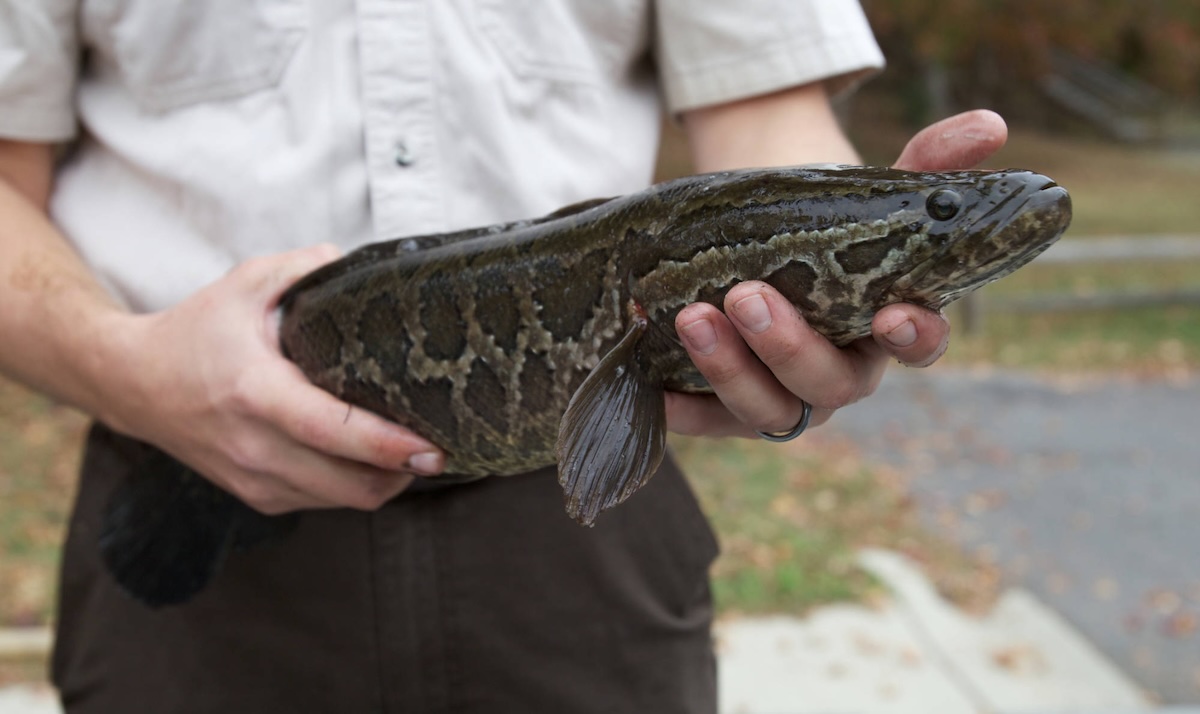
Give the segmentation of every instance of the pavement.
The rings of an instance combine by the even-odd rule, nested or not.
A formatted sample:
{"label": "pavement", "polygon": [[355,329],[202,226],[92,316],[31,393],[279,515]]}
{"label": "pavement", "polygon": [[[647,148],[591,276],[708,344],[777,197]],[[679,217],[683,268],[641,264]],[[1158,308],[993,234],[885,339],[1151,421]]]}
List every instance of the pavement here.
{"label": "pavement", "polygon": [[922,370],[893,369],[875,396],[842,411],[813,437],[850,439],[868,460],[890,464],[904,472],[927,527],[998,565],[1008,584],[1024,588],[1064,618],[1133,679],[1167,705],[1200,706],[1200,380],[1196,376],[1150,379],[1045,378],[1017,372],[956,370],[939,367]]}
{"label": "pavement", "polygon": [[0,689],[0,714],[61,714],[61,709],[53,692],[47,687],[43,685],[16,685]]}

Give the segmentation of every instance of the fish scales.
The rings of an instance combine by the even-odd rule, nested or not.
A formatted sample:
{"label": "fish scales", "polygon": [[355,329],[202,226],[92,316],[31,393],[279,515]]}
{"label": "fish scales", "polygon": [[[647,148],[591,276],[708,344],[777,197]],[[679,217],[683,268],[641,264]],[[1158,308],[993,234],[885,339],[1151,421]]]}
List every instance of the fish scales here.
{"label": "fish scales", "polygon": [[[424,250],[412,250],[411,238],[370,247],[371,261],[352,256],[300,281],[283,298],[282,346],[312,381],[336,395],[416,430],[446,450],[448,473],[475,476],[519,473],[556,463],[560,420],[583,380],[641,317],[649,322],[638,350],[653,374],[668,390],[712,391],[686,355],[673,327],[676,314],[697,299],[720,306],[725,293],[738,282],[761,278],[781,291],[817,330],[839,345],[869,334],[871,318],[884,305],[903,300],[933,308],[943,307],[947,292],[977,287],[969,269],[955,280],[894,290],[895,281],[932,260],[984,265],[999,253],[1010,271],[1022,262],[1025,242],[1040,246],[1061,232],[1066,192],[1039,175],[1018,171],[909,174],[901,171],[796,168],[717,173],[669,181],[641,193],[564,208],[546,220],[513,223],[501,230],[456,233]],[[954,215],[938,221],[929,216],[928,197],[938,191],[955,193],[960,204]],[[994,230],[997,220],[1009,221],[1007,232]],[[988,232],[971,241],[976,225]],[[1027,222],[1039,230],[1016,231]]]}
{"label": "fish scales", "polygon": [[[363,247],[299,280],[281,299],[281,349],[314,383],[349,403],[411,428],[446,451],[448,474],[430,478],[447,482],[524,472],[557,463],[568,515],[586,524],[636,492],[655,471],[664,451],[666,389],[707,394],[712,389],[687,356],[673,325],[683,307],[698,300],[721,307],[729,288],[746,280],[763,280],[780,291],[814,328],[840,346],[869,335],[873,314],[890,303],[907,302],[935,309],[1021,267],[1052,244],[1068,226],[1072,212],[1068,193],[1045,176],[1022,170],[917,173],[866,167],[796,167],[713,173],[669,181],[627,196],[586,201],[538,218],[436,235],[408,237]],[[204,585],[228,549],[214,548],[200,575],[175,588],[145,574],[158,562],[174,565],[170,550],[188,534],[140,530],[129,516],[169,501],[176,509],[203,502],[206,528],[222,517],[228,529],[265,534],[261,516],[183,467],[170,479],[156,478],[116,493],[101,543],[107,564],[127,590],[151,605],[182,601]],[[149,541],[161,557],[145,559]],[[159,523],[193,523],[184,517]]]}

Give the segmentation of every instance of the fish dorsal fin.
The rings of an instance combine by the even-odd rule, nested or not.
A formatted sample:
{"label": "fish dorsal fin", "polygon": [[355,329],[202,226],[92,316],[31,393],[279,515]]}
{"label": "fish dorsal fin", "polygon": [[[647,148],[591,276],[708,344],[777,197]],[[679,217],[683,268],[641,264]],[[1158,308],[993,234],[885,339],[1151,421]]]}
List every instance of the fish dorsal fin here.
{"label": "fish dorsal fin", "polygon": [[595,198],[583,200],[560,208],[547,215],[537,222],[544,222],[580,213],[613,200],[610,196],[603,198]]}
{"label": "fish dorsal fin", "polygon": [[279,303],[286,311],[301,292],[351,274],[362,267],[367,267],[400,256],[438,248],[479,238],[515,232],[580,213],[613,200],[612,197],[589,199],[565,206],[547,215],[533,219],[524,219],[444,233],[410,236],[370,244],[360,247],[338,260],[316,269],[293,284],[281,297]]}
{"label": "fish dorsal fin", "polygon": [[666,426],[664,393],[661,383],[652,379],[638,358],[637,346],[648,325],[643,318],[637,321],[614,348],[604,356],[573,395],[561,422],[557,445],[560,484],[563,488],[568,514],[584,525],[592,525],[599,513],[622,502],[647,482],[659,465],[664,455]]}

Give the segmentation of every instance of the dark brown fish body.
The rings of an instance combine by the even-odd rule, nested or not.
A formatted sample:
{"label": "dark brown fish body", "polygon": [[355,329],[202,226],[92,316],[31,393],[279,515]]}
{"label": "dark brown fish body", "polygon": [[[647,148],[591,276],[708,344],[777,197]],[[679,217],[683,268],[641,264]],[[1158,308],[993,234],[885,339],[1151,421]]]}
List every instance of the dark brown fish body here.
{"label": "dark brown fish body", "polygon": [[[558,463],[569,515],[587,523],[637,490],[658,466],[665,446],[664,390],[712,391],[685,353],[674,330],[674,317],[695,300],[720,306],[727,291],[740,280],[763,279],[788,298],[814,327],[839,346],[869,334],[871,318],[884,305],[904,301],[935,309],[1025,264],[1057,239],[1071,219],[1068,193],[1043,176],[1024,171],[919,173],[867,168],[791,168],[721,173],[673,180],[627,196],[578,204],[541,218],[440,235],[420,236],[367,246],[303,278],[282,298],[281,346],[312,381],[346,401],[408,426],[446,450],[448,480],[510,474]],[[230,551],[287,531],[292,520],[267,519],[160,452],[146,456],[156,473],[129,480],[113,497],[100,541],[104,560],[120,585],[151,606],[182,602],[204,587]]]}
{"label": "dark brown fish body", "polygon": [[[1020,266],[1047,247],[1065,228],[1071,216],[1068,195],[1047,178],[1024,171],[908,173],[887,169],[827,169],[796,168],[731,172],[678,179],[633,195],[569,207],[547,218],[446,235],[404,239],[370,246],[303,279],[284,296],[281,341],[286,354],[317,384],[341,398],[410,427],[446,450],[448,473],[476,476],[519,473],[558,462],[575,446],[559,439],[571,399],[603,360],[628,336],[634,342],[620,361],[635,361],[654,395],[634,394],[640,404],[632,432],[651,431],[636,443],[659,444],[664,426],[649,405],[662,401],[661,389],[711,392],[679,343],[673,319],[685,305],[700,300],[720,306],[727,290],[742,280],[761,279],[781,290],[815,328],[839,345],[869,334],[871,318],[883,305],[903,301],[936,308]],[[616,481],[628,465],[618,462],[600,478]],[[603,424],[581,425],[576,439],[587,439]],[[598,510],[588,506],[571,514],[590,522]],[[623,487],[603,499],[610,505],[632,490]],[[594,471],[599,457],[579,468]],[[604,448],[629,449],[618,440]]]}

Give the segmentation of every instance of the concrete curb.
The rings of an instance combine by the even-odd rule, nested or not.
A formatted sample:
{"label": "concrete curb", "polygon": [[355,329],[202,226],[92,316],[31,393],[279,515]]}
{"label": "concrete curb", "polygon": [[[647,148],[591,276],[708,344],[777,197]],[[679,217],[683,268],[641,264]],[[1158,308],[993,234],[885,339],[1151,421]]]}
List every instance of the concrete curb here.
{"label": "concrete curb", "polygon": [[52,645],[52,632],[47,628],[17,628],[13,629],[0,629],[0,658],[27,658],[48,656]]}
{"label": "concrete curb", "polygon": [[781,616],[724,620],[717,626],[721,714],[828,714],[839,712],[862,714],[977,714],[981,712],[1012,714],[1131,714],[1155,709],[1143,692],[1052,612],[1023,590],[1008,591],[988,616],[974,619],[942,600],[915,565],[895,553],[871,550],[861,553],[860,562],[891,590],[891,601],[877,609],[853,604],[824,607],[803,618]]}
{"label": "concrete curb", "polygon": [[1014,588],[1005,592],[988,616],[976,620],[949,606],[915,567],[901,556],[882,550],[866,550],[859,557],[860,564],[886,584],[895,597],[895,606],[904,614],[928,651],[939,659],[982,711],[1023,712],[1082,710],[1133,712],[1151,710],[1153,705],[1137,685],[1056,614],[1025,589]]}
{"label": "concrete curb", "polygon": [[47,686],[41,685],[18,685],[16,686],[0,688],[0,714],[61,714],[62,710],[60,706],[55,692]]}

